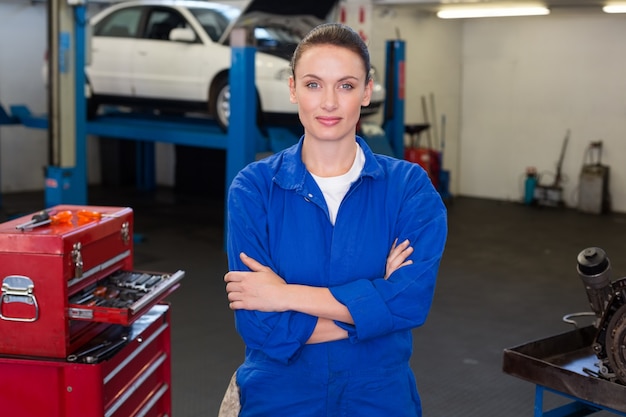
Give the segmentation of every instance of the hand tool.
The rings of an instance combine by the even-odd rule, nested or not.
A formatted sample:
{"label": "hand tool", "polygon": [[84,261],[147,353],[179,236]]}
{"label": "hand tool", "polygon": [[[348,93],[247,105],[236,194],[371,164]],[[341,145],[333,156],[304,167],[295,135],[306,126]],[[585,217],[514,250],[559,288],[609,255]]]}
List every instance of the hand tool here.
{"label": "hand tool", "polygon": [[49,215],[47,219],[31,224],[25,227],[26,228],[30,229],[34,228],[48,224],[62,224],[64,223],[71,224],[72,219],[73,215],[71,211],[67,210],[68,211],[62,211],[52,215]]}
{"label": "hand tool", "polygon": [[107,214],[96,211],[93,211],[82,209],[78,210],[76,214],[78,219],[78,223],[81,224],[87,223],[93,221],[99,221],[103,217],[118,217],[113,214]]}
{"label": "hand tool", "polygon": [[155,275],[138,288],[144,291],[147,291],[162,280],[162,276],[160,275]]}
{"label": "hand tool", "polygon": [[91,300],[95,297],[93,293],[86,293],[88,294],[83,294],[80,298],[76,299],[72,299],[70,300],[70,304],[76,304],[80,305],[85,303]]}
{"label": "hand tool", "polygon": [[142,274],[140,278],[138,278],[135,282],[130,285],[133,288],[138,289],[142,288],[143,284],[144,284],[153,277],[152,276],[152,275],[145,273],[143,274]]}
{"label": "hand tool", "polygon": [[111,355],[115,351],[119,349],[128,342],[128,336],[123,336],[120,340],[103,347],[102,349],[98,350],[92,355],[84,356],[83,362],[91,364],[99,362],[105,359]]}
{"label": "hand tool", "polygon": [[94,295],[98,297],[104,297],[107,292],[108,288],[105,286],[98,286],[93,292]]}
{"label": "hand tool", "polygon": [[79,352],[72,354],[68,355],[66,359],[70,362],[74,362],[83,357],[90,354],[110,345],[112,342],[109,340],[105,340],[105,341],[96,345]]}
{"label": "hand tool", "polygon": [[49,214],[50,214],[48,210],[43,210],[39,212],[38,212],[32,216],[31,220],[25,223],[16,226],[16,229],[20,229],[21,230],[30,226],[36,223],[38,223],[46,220],[49,219]]}
{"label": "hand tool", "polygon": [[115,299],[119,296],[120,292],[120,290],[116,288],[112,287],[109,287],[107,290],[106,295],[106,299],[111,300],[111,299]]}

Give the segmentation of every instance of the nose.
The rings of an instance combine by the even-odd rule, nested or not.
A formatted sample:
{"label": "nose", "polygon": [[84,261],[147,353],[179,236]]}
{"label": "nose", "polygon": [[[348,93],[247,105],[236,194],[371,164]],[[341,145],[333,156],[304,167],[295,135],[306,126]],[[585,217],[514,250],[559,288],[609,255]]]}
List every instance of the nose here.
{"label": "nose", "polygon": [[337,106],[337,95],[335,90],[331,88],[327,89],[325,89],[322,102],[322,108],[327,111],[329,111],[333,110],[338,107]]}

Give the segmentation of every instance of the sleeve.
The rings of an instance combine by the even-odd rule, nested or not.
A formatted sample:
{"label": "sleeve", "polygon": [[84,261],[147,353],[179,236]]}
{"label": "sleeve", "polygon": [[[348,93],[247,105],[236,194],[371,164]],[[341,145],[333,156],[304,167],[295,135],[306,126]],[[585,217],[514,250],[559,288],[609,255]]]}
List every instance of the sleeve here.
{"label": "sleeve", "polygon": [[355,324],[336,323],[348,331],[350,340],[356,342],[384,335],[393,332],[411,329],[422,325],[425,321],[431,306],[435,288],[435,283],[447,236],[447,217],[445,205],[425,174],[415,178],[410,178],[403,184],[420,184],[411,188],[399,207],[396,222],[396,236],[401,241],[408,238],[415,250],[409,258],[414,262],[397,270],[386,280],[382,277],[371,280],[361,279],[343,285],[329,288],[334,297],[348,307]]}
{"label": "sleeve", "polygon": [[[271,178],[264,185],[263,176],[243,170],[234,180],[229,190],[227,204],[227,250],[229,269],[241,271],[250,270],[240,261],[239,254],[243,252],[276,271],[268,250],[267,221],[268,223],[267,202]],[[272,359],[287,364],[294,360],[313,332],[317,321],[317,317],[297,312],[270,313],[257,311],[237,310],[235,314],[236,328],[248,348],[262,351]]]}

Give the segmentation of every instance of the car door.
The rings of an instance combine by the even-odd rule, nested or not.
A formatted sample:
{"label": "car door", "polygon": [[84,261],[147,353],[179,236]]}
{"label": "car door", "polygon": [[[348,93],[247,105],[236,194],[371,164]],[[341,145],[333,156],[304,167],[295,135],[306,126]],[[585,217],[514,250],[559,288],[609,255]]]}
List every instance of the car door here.
{"label": "car door", "polygon": [[136,39],[141,19],[141,8],[136,7],[115,10],[94,25],[91,40],[91,53],[90,62],[86,69],[88,81],[91,85],[94,94],[101,95],[128,96],[132,95],[132,58],[134,51]]}
{"label": "car door", "polygon": [[189,23],[178,10],[168,7],[152,7],[147,14],[145,28],[140,39],[138,39],[135,52],[133,56],[133,87],[137,97],[169,100],[206,101],[208,80],[206,69],[209,57],[205,50],[205,46],[197,34],[195,42],[170,41],[169,36],[170,31],[175,28],[192,28]]}

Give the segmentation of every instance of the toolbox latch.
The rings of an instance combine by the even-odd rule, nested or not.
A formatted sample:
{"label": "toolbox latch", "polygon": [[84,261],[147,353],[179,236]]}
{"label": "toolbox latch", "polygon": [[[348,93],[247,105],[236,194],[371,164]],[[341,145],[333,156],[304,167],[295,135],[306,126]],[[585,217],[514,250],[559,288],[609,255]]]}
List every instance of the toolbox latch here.
{"label": "toolbox latch", "polygon": [[72,253],[71,251],[72,260],[74,264],[75,272],[75,278],[81,278],[83,274],[83,267],[84,265],[81,252],[82,246],[80,242],[78,242],[73,245]]}
{"label": "toolbox latch", "polygon": [[[7,321],[26,322],[35,322],[39,317],[39,307],[34,292],[34,284],[32,280],[26,276],[12,275],[4,278],[2,282],[0,302],[0,318]],[[4,307],[10,303],[21,303],[34,306],[34,311],[31,317],[16,317],[4,315]]]}
{"label": "toolbox latch", "polygon": [[130,230],[130,226],[129,222],[123,222],[121,228],[121,236],[122,240],[125,245],[128,245],[130,241],[130,234],[131,234]]}

